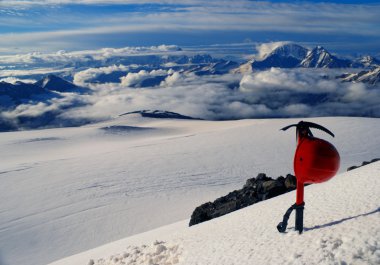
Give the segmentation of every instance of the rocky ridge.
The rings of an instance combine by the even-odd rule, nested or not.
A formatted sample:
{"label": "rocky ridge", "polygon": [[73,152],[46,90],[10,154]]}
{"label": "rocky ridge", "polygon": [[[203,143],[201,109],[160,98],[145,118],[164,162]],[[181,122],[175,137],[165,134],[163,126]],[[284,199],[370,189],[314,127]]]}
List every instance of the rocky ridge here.
{"label": "rocky ridge", "polygon": [[190,219],[189,226],[213,219],[224,215],[251,205],[264,200],[269,199],[293,190],[296,188],[296,180],[295,176],[288,174],[285,178],[281,176],[276,179],[270,178],[265,173],[261,173],[256,176],[258,177],[248,179],[242,189],[231,192],[225,196],[219,198],[212,202],[208,202],[197,207],[192,214]]}
{"label": "rocky ridge", "polygon": [[[275,179],[269,177],[264,173],[259,173],[256,178],[252,178],[248,179],[242,189],[232,191],[226,195],[219,198],[212,202],[208,202],[196,207],[191,216],[189,226],[195,225],[221,216],[243,208],[264,200],[269,199],[296,189],[296,176],[289,174],[285,178],[281,176]],[[357,166],[352,166],[346,169],[349,171],[375,162],[380,161],[380,158],[376,158],[369,161],[363,161],[361,165]]]}

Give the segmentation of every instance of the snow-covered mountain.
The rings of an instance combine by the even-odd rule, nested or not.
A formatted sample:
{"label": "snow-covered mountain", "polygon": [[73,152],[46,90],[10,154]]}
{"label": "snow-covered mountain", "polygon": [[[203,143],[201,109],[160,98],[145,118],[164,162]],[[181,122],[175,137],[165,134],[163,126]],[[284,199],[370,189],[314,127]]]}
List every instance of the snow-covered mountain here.
{"label": "snow-covered mountain", "polygon": [[[55,54],[35,54],[24,58],[28,64],[20,62],[20,58],[11,56],[1,56],[7,63],[1,62],[0,80],[4,80],[0,87],[0,108],[6,112],[0,113],[0,130],[30,129],[39,127],[78,126],[90,122],[96,122],[125,111],[133,111],[141,109],[160,109],[162,104],[170,104],[165,109],[187,113],[193,116],[208,119],[230,119],[260,117],[279,117],[300,115],[300,110],[313,116],[326,115],[350,115],[379,116],[374,104],[366,104],[371,97],[371,102],[379,102],[377,93],[374,89],[368,97],[366,93],[361,93],[360,106],[354,105],[353,100],[344,106],[340,104],[351,91],[348,84],[344,84],[340,92],[325,87],[335,88],[341,85],[334,77],[344,70],[330,70],[329,67],[346,67],[348,62],[332,55],[321,46],[309,51],[300,45],[288,43],[274,49],[265,55],[262,60],[252,59],[254,55],[244,56],[248,62],[241,64],[228,60],[218,54],[213,57],[206,53],[198,53],[193,50],[187,54],[175,47],[167,52],[139,52],[140,49],[107,49],[96,51],[63,52]],[[347,76],[346,81],[377,84],[376,71]],[[354,67],[373,67],[377,60],[371,57],[366,57]],[[273,101],[273,94],[280,90],[282,95]],[[14,83],[18,80],[36,83],[34,84]],[[272,67],[289,69],[271,71]],[[96,108],[115,109],[107,112]],[[314,68],[309,70],[301,69],[306,67]],[[128,104],[128,109],[124,108],[123,104]],[[329,103],[339,107],[334,109]],[[50,124],[42,124],[45,120]]]}
{"label": "snow-covered mountain", "polygon": [[237,62],[229,61],[228,61],[221,59],[216,62],[209,64],[205,66],[199,66],[194,68],[187,71],[185,72],[195,73],[195,74],[200,76],[205,75],[220,75],[228,73],[232,70],[237,68],[239,64]]}
{"label": "snow-covered mountain", "polygon": [[63,79],[57,76],[53,75],[49,75],[34,83],[35,84],[21,82],[19,81],[14,84],[8,83],[4,81],[0,82],[0,96],[4,97],[8,97],[16,103],[22,102],[22,100],[26,100],[34,98],[42,100],[42,97],[35,97],[43,95],[48,96],[57,96],[59,95],[53,92],[73,92],[80,93],[86,91],[91,91],[88,89],[79,87],[70,82]]}
{"label": "snow-covered mountain", "polygon": [[275,67],[284,68],[291,68],[298,67],[300,63],[305,57],[309,51],[307,49],[299,45],[295,44],[284,44],[284,45],[277,47],[262,60],[260,61],[252,61],[252,69],[259,69]]}
{"label": "snow-covered mountain", "polygon": [[366,67],[373,67],[380,66],[380,60],[379,60],[372,56],[366,55],[368,56],[364,56],[358,60],[359,65]]}
{"label": "snow-covered mountain", "polygon": [[90,89],[83,88],[76,85],[64,79],[52,74],[50,74],[35,83],[35,85],[47,90],[51,91],[60,92],[64,92],[87,93],[91,91]]}
{"label": "snow-covered mountain", "polygon": [[[322,46],[318,46],[311,50],[294,43],[287,43],[275,48],[261,60],[253,59],[243,64],[238,68],[233,71],[238,72],[245,72],[257,69],[267,69],[272,67],[285,68],[296,68],[300,67],[307,68],[347,68],[355,65],[350,60],[340,59],[330,53],[324,48]],[[356,65],[357,67],[362,66],[362,64]]]}
{"label": "snow-covered mountain", "polygon": [[358,73],[349,74],[345,74],[341,76],[337,77],[342,79],[342,81],[349,82],[360,82],[367,83],[371,85],[375,85],[379,83],[380,83],[380,67],[377,67],[371,70],[363,71],[362,71]]}
{"label": "snow-covered mountain", "polygon": [[346,68],[351,66],[351,61],[347,60],[340,59],[330,54],[326,49],[321,46],[317,46],[312,50],[308,52],[306,56],[302,61],[300,64],[301,67],[312,68]]}
{"label": "snow-covered mountain", "polygon": [[19,82],[12,84],[5,82],[0,82],[0,97],[8,97],[12,100],[16,102],[19,102],[26,99],[30,99],[34,96],[48,93],[48,91],[44,88],[35,84],[31,84],[27,83]]}
{"label": "snow-covered mountain", "polygon": [[18,81],[14,84],[9,83],[5,82],[0,82],[0,100],[2,103],[0,108],[5,109],[16,106],[23,103],[31,102],[44,102],[52,98],[62,97],[58,92],[88,93],[92,90],[85,88],[79,87],[70,82],[63,79],[57,76],[53,75],[48,75],[40,80],[33,84],[29,83],[25,83]]}
{"label": "snow-covered mountain", "polygon": [[[154,240],[165,241],[154,246],[154,252],[159,245],[162,255],[166,256],[163,246],[169,249],[177,242],[183,254],[177,257],[185,264],[251,264],[252,259],[262,264],[284,264],[299,260],[301,264],[311,264],[304,260],[328,259],[323,262],[332,264],[340,258],[350,263],[353,256],[363,257],[363,264],[373,256],[359,253],[371,248],[376,253],[378,229],[377,215],[370,214],[378,204],[379,170],[376,165],[352,171],[324,184],[312,185],[306,188],[305,227],[309,229],[301,236],[293,232],[290,225],[287,235],[279,234],[275,228],[286,209],[294,202],[295,194],[291,193],[273,201],[266,201],[210,222],[188,228],[189,217],[196,206],[216,198],[242,186],[247,179],[263,171],[272,177],[292,173],[292,157],[295,147],[294,132],[284,133],[278,129],[300,120],[296,119],[268,119],[225,121],[215,121],[143,118],[140,114],[130,114],[104,122],[81,127],[0,133],[0,171],[2,185],[0,185],[0,240],[2,265],[25,264],[36,265],[45,264],[120,239],[184,220],[176,225],[160,229],[156,234],[148,233],[134,237],[137,241],[121,241],[120,248],[104,247],[60,262],[60,264],[89,264],[90,259],[117,257],[131,245],[142,253],[150,253]],[[339,117],[308,119],[327,127],[337,136],[329,139],[341,154],[341,174],[348,167],[379,156],[380,142],[380,119]],[[289,245],[297,245],[289,255],[283,255],[282,248],[289,250]],[[316,130],[315,135],[325,137]]]}
{"label": "snow-covered mountain", "polygon": [[[77,86],[57,76],[50,75],[35,83],[24,83],[19,81],[14,84],[4,82],[0,82],[0,112],[0,132],[7,131],[27,129],[38,128],[45,128],[51,126],[56,126],[60,124],[66,123],[66,119],[58,121],[57,116],[68,109],[85,105],[80,99],[75,99],[82,94],[87,94],[92,93],[90,89]],[[78,126],[89,122],[86,118],[73,123],[69,122],[65,126]],[[32,106],[29,112],[25,106]],[[65,96],[74,100],[65,100]],[[64,94],[64,92],[70,92],[70,95]]]}

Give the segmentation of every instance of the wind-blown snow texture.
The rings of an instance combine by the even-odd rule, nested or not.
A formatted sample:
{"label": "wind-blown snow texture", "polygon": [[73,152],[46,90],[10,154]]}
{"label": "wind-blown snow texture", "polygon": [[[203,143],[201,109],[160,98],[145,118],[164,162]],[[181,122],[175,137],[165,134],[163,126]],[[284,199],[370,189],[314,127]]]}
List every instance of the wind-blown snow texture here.
{"label": "wind-blown snow texture", "polygon": [[[304,219],[305,229],[303,235],[298,234],[290,224],[286,234],[278,233],[276,227],[287,207],[295,201],[295,191],[260,203],[230,214],[190,228],[186,227],[187,222],[181,222],[165,227],[118,241],[54,263],[52,265],[81,264],[136,264],[216,264],[220,265],[245,264],[380,264],[380,227],[379,223],[380,211],[379,205],[380,197],[379,189],[380,183],[380,161],[362,168],[339,175],[327,183],[305,187],[305,195],[306,207]],[[295,221],[293,215],[290,221]]]}
{"label": "wind-blown snow texture", "polygon": [[[246,180],[262,171],[273,177],[292,172],[292,158],[295,145],[295,132],[279,132],[283,126],[299,121],[294,119],[248,120],[215,122],[196,120],[180,120],[141,118],[139,114],[122,116],[110,121],[85,127],[2,133],[0,137],[1,158],[0,173],[0,242],[1,248],[0,259],[2,265],[21,264],[44,264],[122,238],[188,218],[197,205],[213,199],[241,186]],[[342,160],[341,171],[348,167],[379,156],[380,142],[380,120],[367,118],[318,118],[309,120],[324,125],[336,134],[336,138],[330,139],[341,153]],[[307,228],[358,214],[348,209],[326,221],[329,205],[320,210],[327,215],[314,224],[306,223]],[[278,222],[280,217],[293,200],[292,195],[274,212],[273,223]],[[266,236],[265,230],[259,233],[251,224],[245,226],[243,222],[240,227]],[[213,229],[211,227],[207,244],[213,249]],[[250,217],[250,222],[255,220],[262,221],[261,215],[256,213]],[[307,207],[314,208],[306,193]],[[361,206],[364,213],[374,210]],[[255,209],[265,209],[265,202],[259,206]],[[379,185],[365,183],[374,189]],[[350,200],[361,200],[354,194]],[[206,250],[199,250],[201,257]],[[251,248],[261,247],[249,244]],[[229,236],[234,232],[227,230]],[[269,229],[276,229],[271,225]]]}

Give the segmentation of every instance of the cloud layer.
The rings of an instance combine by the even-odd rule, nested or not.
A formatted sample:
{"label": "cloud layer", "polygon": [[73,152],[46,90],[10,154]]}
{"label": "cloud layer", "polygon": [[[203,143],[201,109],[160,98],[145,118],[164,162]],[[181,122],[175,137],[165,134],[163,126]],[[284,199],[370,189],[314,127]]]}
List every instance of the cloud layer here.
{"label": "cloud layer", "polygon": [[[55,92],[41,99],[42,95],[21,100],[16,104],[0,90],[0,128],[7,129],[34,128],[48,126],[72,126],[109,119],[123,113],[145,109],[173,111],[190,116],[213,120],[256,118],[326,116],[338,115],[380,117],[380,87],[367,85],[362,83],[344,83],[334,77],[346,70],[296,68],[294,69],[282,69],[274,68],[264,71],[255,71],[245,74],[235,73],[219,74],[229,72],[224,67],[229,65],[226,61],[214,59],[209,56],[170,45],[145,47],[106,48],[73,52],[36,53],[0,56],[1,65],[0,81],[15,83],[22,81],[31,83],[50,73],[55,73],[73,82],[77,85],[90,88],[92,93],[83,95]],[[261,57],[285,42],[272,42],[272,43],[256,45],[257,57]],[[231,49],[239,48],[239,45],[231,45]],[[215,69],[222,70],[217,74],[213,74]],[[216,46],[211,49],[220,50],[220,46]],[[224,46],[222,54],[226,54]]]}
{"label": "cloud layer", "polygon": [[[334,78],[326,78],[326,70],[306,69],[298,69],[286,70],[273,68],[269,70],[244,75],[230,74],[218,76],[199,76],[172,71],[161,70],[148,72],[142,71],[124,76],[119,83],[99,84],[92,86],[94,93],[90,95],[83,95],[67,94],[60,98],[55,98],[43,103],[19,105],[16,109],[2,112],[0,116],[9,123],[16,127],[27,120],[26,127],[41,126],[45,120],[49,121],[46,125],[55,126],[80,125],[89,122],[104,120],[126,112],[147,109],[156,109],[172,111],[195,117],[214,120],[254,118],[331,116],[357,116],[380,117],[380,90],[378,86],[371,87],[361,83],[342,83]],[[132,88],[131,85],[138,83],[143,79],[158,75],[165,75],[164,79],[157,86],[141,88],[137,87]]]}
{"label": "cloud layer", "polygon": [[[86,117],[90,113],[99,113],[112,116],[125,112],[143,109],[161,109],[168,110],[191,116],[214,120],[225,119],[259,118],[268,117],[298,117],[343,115],[356,116],[371,116],[380,117],[380,89],[376,87],[369,87],[361,83],[342,83],[333,77],[327,80],[325,70],[305,69],[286,70],[273,68],[269,70],[245,75],[233,74],[228,74],[221,76],[207,76],[201,77],[191,74],[185,74],[177,72],[166,72],[167,77],[160,85],[153,88],[135,89],[128,88],[125,83],[108,93],[105,84],[102,90],[102,85],[98,86],[99,94],[92,98],[94,104],[81,109],[80,116]],[[133,75],[129,74],[122,80],[128,80],[128,84],[135,83],[135,79],[144,78],[148,75],[157,74],[150,72],[140,72]],[[77,115],[77,109],[67,115]],[[234,84],[239,85],[232,89]],[[164,70],[159,74],[165,74]]]}

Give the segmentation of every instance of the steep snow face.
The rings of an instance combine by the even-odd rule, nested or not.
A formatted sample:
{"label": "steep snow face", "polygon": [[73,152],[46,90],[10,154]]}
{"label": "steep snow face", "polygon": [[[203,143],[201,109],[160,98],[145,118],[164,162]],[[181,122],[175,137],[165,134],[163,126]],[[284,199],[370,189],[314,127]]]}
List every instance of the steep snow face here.
{"label": "steep snow face", "polygon": [[237,73],[248,74],[253,72],[253,63],[256,61],[253,59],[251,59],[247,62],[242,64],[237,68],[231,70],[232,73]]}
{"label": "steep snow face", "polygon": [[306,57],[300,64],[302,67],[313,68],[340,68],[349,67],[351,63],[347,60],[342,60],[332,55],[325,49],[321,46],[318,46],[308,53]]}
{"label": "steep snow face", "polygon": [[266,56],[263,60],[259,61],[255,61],[251,64],[253,69],[257,68],[258,69],[274,67],[286,68],[290,68],[297,67],[299,64],[305,57],[308,51],[307,49],[299,45],[293,44],[284,44],[286,45],[279,46]]}
{"label": "steep snow face", "polygon": [[185,221],[108,244],[98,248],[52,263],[51,265],[62,265],[91,264],[102,265],[125,264],[184,264],[188,265],[199,264],[221,265],[240,264],[352,264],[375,265],[380,263],[380,227],[379,223],[380,215],[380,209],[378,204],[380,200],[380,162],[338,175],[328,182],[309,186],[305,188],[304,232],[300,235],[293,228],[294,212],[290,219],[290,224],[285,234],[278,233],[276,227],[286,209],[295,201],[295,191],[254,205],[213,220],[188,228]]}
{"label": "steep snow face", "polygon": [[[242,120],[217,122],[205,121],[143,118],[140,114],[130,114],[102,123],[84,127],[0,133],[0,202],[0,253],[2,265],[20,264],[41,265],[116,240],[188,218],[196,206],[214,199],[242,186],[247,179],[263,171],[272,177],[293,173],[292,163],[295,146],[295,131],[283,132],[278,130],[289,124],[297,123],[299,119]],[[348,167],[379,156],[380,144],[380,119],[343,118],[315,118],[307,120],[321,124],[335,133],[336,138],[330,138],[322,132],[314,131],[315,135],[330,140],[341,154],[341,172]],[[272,231],[286,209],[295,200],[293,195],[273,210],[278,214],[267,219],[260,219],[260,213],[254,213],[244,222],[232,220],[238,225],[247,229],[258,226],[252,231],[258,235],[249,234],[240,236],[250,240],[256,236],[265,237],[264,231]],[[207,227],[205,237],[215,233],[227,233]],[[309,227],[340,219],[320,220],[314,224],[306,223]],[[306,189],[306,204],[311,205],[311,200]],[[175,241],[164,245],[168,249],[174,247]],[[262,223],[274,222],[266,228],[255,221]],[[213,246],[212,237],[204,243]],[[354,192],[350,202],[358,197]],[[233,251],[238,251],[237,246],[231,247]],[[198,264],[208,264],[207,260]]]}
{"label": "steep snow face", "polygon": [[266,56],[263,60],[257,61],[253,61],[251,65],[253,69],[264,69],[272,67],[289,68],[301,67],[312,68],[343,68],[352,66],[352,61],[340,59],[332,55],[325,49],[321,46],[317,46],[317,47],[310,51],[302,46],[295,44],[285,44],[276,48]]}
{"label": "steep snow face", "polygon": [[299,60],[303,60],[307,54],[308,53],[308,49],[296,44],[286,44],[279,47],[278,47],[271,52],[268,57],[272,55],[277,55],[283,57],[291,57],[295,58]]}
{"label": "steep snow face", "polygon": [[367,83],[373,85],[375,85],[380,82],[380,67],[377,67],[372,70],[364,71],[358,72],[360,73],[345,75],[347,76],[343,76],[342,81],[349,82],[360,82]]}

